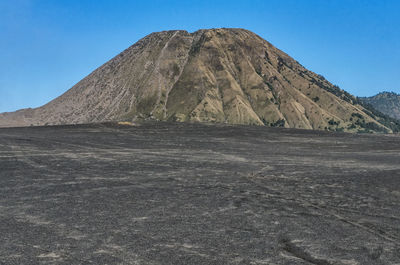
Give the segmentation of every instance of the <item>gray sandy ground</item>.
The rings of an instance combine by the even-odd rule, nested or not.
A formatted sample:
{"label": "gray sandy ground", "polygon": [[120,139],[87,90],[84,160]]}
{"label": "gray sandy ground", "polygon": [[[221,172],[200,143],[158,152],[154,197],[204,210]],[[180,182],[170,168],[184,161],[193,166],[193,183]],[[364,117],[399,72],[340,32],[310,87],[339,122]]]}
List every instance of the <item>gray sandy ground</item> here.
{"label": "gray sandy ground", "polygon": [[258,127],[160,123],[145,123],[134,127],[105,125],[0,129],[0,264],[284,264],[400,264],[400,138],[396,136],[358,135]]}

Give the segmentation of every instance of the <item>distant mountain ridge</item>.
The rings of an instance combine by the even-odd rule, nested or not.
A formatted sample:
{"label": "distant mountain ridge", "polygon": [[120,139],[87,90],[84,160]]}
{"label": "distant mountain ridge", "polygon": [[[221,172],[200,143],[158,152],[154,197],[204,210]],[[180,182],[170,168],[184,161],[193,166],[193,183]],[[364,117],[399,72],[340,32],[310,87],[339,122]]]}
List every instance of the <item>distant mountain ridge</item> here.
{"label": "distant mountain ridge", "polygon": [[386,92],[386,91],[378,94],[374,96],[368,97],[361,97],[360,99],[365,103],[370,105],[381,112],[391,117],[400,121],[400,94],[399,94],[392,92]]}
{"label": "distant mountain ridge", "polygon": [[199,30],[193,33],[181,30],[159,32],[148,35],[97,69],[65,93],[42,107],[0,114],[0,126],[21,126],[87,123],[111,121],[133,121],[139,119],[146,119],[193,122],[210,122],[240,124],[249,124],[281,127],[354,132],[392,132],[399,131],[400,125],[363,105],[359,100],[348,93],[333,85],[324,78],[306,69],[296,61],[257,35],[246,29],[220,29]]}

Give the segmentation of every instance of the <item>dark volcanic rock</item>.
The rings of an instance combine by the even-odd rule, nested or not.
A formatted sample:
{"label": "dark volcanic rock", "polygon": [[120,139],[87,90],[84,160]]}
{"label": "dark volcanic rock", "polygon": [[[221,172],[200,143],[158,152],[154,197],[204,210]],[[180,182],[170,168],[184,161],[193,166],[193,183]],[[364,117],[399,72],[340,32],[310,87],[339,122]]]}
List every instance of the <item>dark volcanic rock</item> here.
{"label": "dark volcanic rock", "polygon": [[253,126],[211,126],[196,124],[147,123],[137,126],[94,125],[0,129],[0,264],[8,264],[234,264],[398,264],[400,259],[400,142],[397,136],[358,135]]}

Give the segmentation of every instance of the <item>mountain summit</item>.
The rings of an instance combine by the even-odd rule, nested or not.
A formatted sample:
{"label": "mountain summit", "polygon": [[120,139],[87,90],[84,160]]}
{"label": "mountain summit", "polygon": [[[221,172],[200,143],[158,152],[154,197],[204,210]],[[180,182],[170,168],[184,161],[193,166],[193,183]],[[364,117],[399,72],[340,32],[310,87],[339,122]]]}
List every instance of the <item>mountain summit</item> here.
{"label": "mountain summit", "polygon": [[181,30],[159,32],[150,34],[97,69],[65,93],[42,107],[0,114],[0,126],[19,126],[69,124],[111,121],[132,121],[136,119],[144,119],[262,125],[309,129],[351,131],[393,131],[394,125],[368,111],[356,98],[328,82],[325,78],[306,69],[296,61],[254,33],[243,29],[223,29],[200,30],[193,33]]}
{"label": "mountain summit", "polygon": [[389,116],[400,121],[400,94],[397,94],[393,92],[383,92],[371,97],[366,97],[360,98],[364,103],[369,104],[376,109]]}

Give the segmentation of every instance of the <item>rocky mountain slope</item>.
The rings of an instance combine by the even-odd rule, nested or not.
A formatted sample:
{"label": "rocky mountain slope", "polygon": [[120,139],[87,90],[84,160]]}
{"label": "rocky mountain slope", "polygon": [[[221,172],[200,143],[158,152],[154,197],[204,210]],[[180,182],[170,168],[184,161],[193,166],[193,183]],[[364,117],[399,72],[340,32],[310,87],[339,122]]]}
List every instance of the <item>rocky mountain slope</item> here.
{"label": "rocky mountain slope", "polygon": [[131,121],[137,119],[145,119],[263,125],[296,128],[357,132],[358,131],[377,131],[390,132],[398,130],[400,126],[370,112],[354,97],[330,83],[321,76],[306,69],[292,58],[252,32],[242,29],[209,29],[189,33],[185,31],[167,31],[150,34],[93,72],[61,96],[39,108],[22,110],[12,113],[0,114],[0,126],[19,126],[88,123],[108,121]]}
{"label": "rocky mountain slope", "polygon": [[400,120],[400,94],[397,94],[393,92],[383,92],[371,97],[364,97],[359,99],[363,101],[363,102],[370,105],[374,108],[383,113],[395,119]]}

